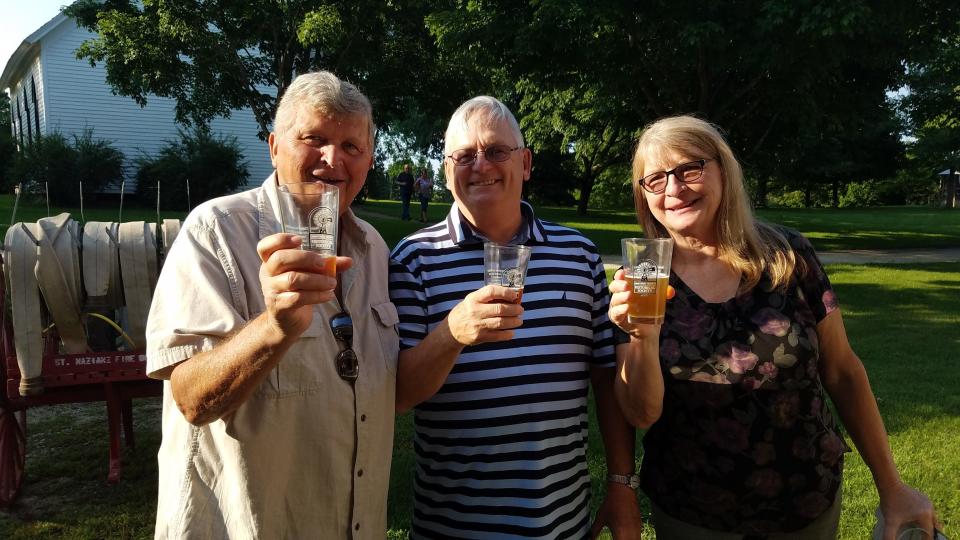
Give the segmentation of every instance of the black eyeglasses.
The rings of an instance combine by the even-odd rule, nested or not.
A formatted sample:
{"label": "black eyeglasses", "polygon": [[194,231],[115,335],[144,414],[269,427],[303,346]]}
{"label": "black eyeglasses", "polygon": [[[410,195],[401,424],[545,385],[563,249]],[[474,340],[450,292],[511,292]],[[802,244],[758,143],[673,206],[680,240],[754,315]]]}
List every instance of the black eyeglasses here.
{"label": "black eyeglasses", "polygon": [[658,194],[664,192],[667,186],[669,176],[673,175],[680,181],[686,184],[698,182],[701,179],[706,162],[713,161],[713,159],[701,159],[678,165],[672,169],[664,171],[655,172],[645,176],[638,181],[643,189],[653,194]]}
{"label": "black eyeglasses", "polygon": [[478,154],[482,153],[487,161],[494,162],[503,162],[509,159],[512,152],[521,148],[519,147],[511,147],[504,145],[495,145],[479,151],[475,149],[468,148],[457,150],[445,157],[450,158],[456,166],[469,166],[475,162]]}
{"label": "black eyeglasses", "polygon": [[356,353],[352,350],[353,332],[353,328],[352,319],[348,313],[344,312],[340,312],[330,319],[330,324],[332,332],[335,338],[347,347],[337,355],[335,362],[338,374],[343,380],[353,383],[358,378],[359,370],[359,366]]}

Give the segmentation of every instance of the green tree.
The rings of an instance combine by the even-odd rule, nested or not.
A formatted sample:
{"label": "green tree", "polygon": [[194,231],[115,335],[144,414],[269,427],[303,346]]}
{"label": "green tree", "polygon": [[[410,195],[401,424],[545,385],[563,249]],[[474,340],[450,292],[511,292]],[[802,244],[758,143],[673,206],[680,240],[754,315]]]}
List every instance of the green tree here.
{"label": "green tree", "polygon": [[9,170],[15,158],[17,150],[16,142],[12,134],[12,128],[10,120],[10,103],[9,98],[6,93],[0,91],[0,187],[6,188],[15,183],[13,179],[9,177],[10,173]]}
{"label": "green tree", "polygon": [[[414,116],[433,117],[422,111],[449,102],[436,97],[458,86],[455,78],[445,79],[456,68],[451,65],[442,80],[437,74],[444,69],[434,62],[433,43],[423,24],[423,2],[395,2],[331,0],[327,2],[256,0],[252,2],[171,0],[79,0],[64,11],[99,36],[85,42],[77,52],[78,57],[105,63],[108,83],[121,95],[130,96],[143,106],[150,95],[175,97],[178,123],[203,125],[216,116],[229,116],[232,110],[250,107],[259,125],[261,137],[268,133],[277,101],[297,73],[325,68],[356,84],[372,99],[377,123],[387,124]],[[412,121],[423,144],[433,144],[438,137],[429,121]]]}
{"label": "green tree", "polygon": [[[900,111],[907,120],[910,132],[915,139],[911,146],[911,154],[914,158],[915,182],[922,183],[924,179],[934,179],[939,171],[947,170],[946,179],[955,178],[960,168],[960,84],[957,77],[960,72],[960,7],[951,2],[927,2],[931,18],[912,35],[916,43],[912,48],[906,66],[904,81],[908,89],[899,101]],[[959,207],[956,181],[944,180],[944,199],[948,207]]]}
{"label": "green tree", "polygon": [[[518,103],[520,119],[534,144],[570,149],[577,157],[580,212],[586,211],[593,183],[605,168],[628,159],[631,140],[647,122],[669,114],[696,113],[727,129],[730,141],[755,178],[790,176],[811,178],[799,168],[812,150],[799,145],[836,122],[834,142],[862,145],[858,130],[850,128],[864,111],[872,111],[864,121],[887,117],[885,92],[896,80],[912,8],[894,0],[827,2],[812,0],[756,0],[733,5],[689,0],[636,2],[601,0],[587,4],[573,0],[457,2],[427,18],[443,53],[459,59],[457,65],[475,67],[489,75],[486,88]],[[863,172],[846,170],[826,176],[830,179]]]}

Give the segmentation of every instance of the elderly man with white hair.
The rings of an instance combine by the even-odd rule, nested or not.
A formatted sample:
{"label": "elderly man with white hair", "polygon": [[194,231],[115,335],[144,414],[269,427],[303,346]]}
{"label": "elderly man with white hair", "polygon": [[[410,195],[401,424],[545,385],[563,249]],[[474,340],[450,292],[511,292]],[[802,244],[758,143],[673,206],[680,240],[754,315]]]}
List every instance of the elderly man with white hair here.
{"label": "elderly man with white hair", "polygon": [[[386,498],[393,442],[395,371],[398,351],[397,314],[387,292],[387,248],[379,234],[349,210],[373,163],[374,133],[370,102],[356,87],[325,71],[299,75],[283,94],[268,145],[276,171],[258,188],[205,202],[188,216],[161,273],[148,322],[148,368],[150,376],[164,380],[163,439],[159,454],[160,478],[156,538],[384,538],[386,531]],[[281,232],[278,185],[321,182],[340,188],[336,273],[322,254],[299,249],[303,238]]]}
{"label": "elderly man with white hair", "polygon": [[[614,329],[607,318],[608,294],[603,266],[596,247],[577,231],[538,219],[530,205],[521,200],[522,184],[530,179],[532,159],[513,114],[497,99],[481,95],[466,102],[453,115],[446,133],[444,168],[455,202],[446,220],[403,239],[391,253],[390,295],[400,314],[401,351],[398,363],[396,400],[398,412],[414,408],[416,468],[412,538],[583,538],[608,525],[616,538],[639,538],[641,524],[634,487],[634,432],[620,412],[613,393],[615,358]],[[483,243],[525,244],[532,251],[523,292],[484,283]],[[607,494],[591,527],[587,399],[592,384],[609,473]]]}

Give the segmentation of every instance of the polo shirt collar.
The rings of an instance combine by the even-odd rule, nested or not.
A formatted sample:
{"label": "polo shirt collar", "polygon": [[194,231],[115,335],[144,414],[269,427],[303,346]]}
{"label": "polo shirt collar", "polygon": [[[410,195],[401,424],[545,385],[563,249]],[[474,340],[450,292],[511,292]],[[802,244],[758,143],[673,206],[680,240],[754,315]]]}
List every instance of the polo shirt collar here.
{"label": "polo shirt collar", "polygon": [[[547,243],[547,233],[542,223],[536,218],[534,210],[530,204],[521,200],[520,204],[521,218],[521,227],[509,244],[513,245],[518,244]],[[461,246],[485,242],[486,238],[470,224],[460,210],[456,203],[452,205],[446,221],[447,228],[454,243]]]}

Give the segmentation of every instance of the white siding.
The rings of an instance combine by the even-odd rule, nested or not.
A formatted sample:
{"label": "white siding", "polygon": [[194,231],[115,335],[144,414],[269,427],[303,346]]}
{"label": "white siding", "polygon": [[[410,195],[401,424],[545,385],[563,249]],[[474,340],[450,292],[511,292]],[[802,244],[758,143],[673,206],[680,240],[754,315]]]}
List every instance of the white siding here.
{"label": "white siding", "polygon": [[[102,63],[92,68],[87,60],[76,60],[75,51],[84,40],[92,38],[94,34],[77,27],[73,20],[67,20],[43,36],[41,43],[42,83],[46,112],[46,132],[57,130],[68,136],[81,133],[91,127],[95,138],[108,140],[124,153],[128,161],[128,190],[135,171],[132,164],[137,157],[156,154],[167,141],[178,139],[178,125],[174,120],[175,100],[154,96],[148,97],[146,107],[141,108],[132,98],[114,95],[106,81],[106,72]],[[250,173],[249,185],[257,185],[272,172],[267,145],[256,136],[258,128],[251,111],[245,109],[234,113],[230,119],[218,119],[210,124],[215,133],[232,135],[236,137],[246,159]]]}

